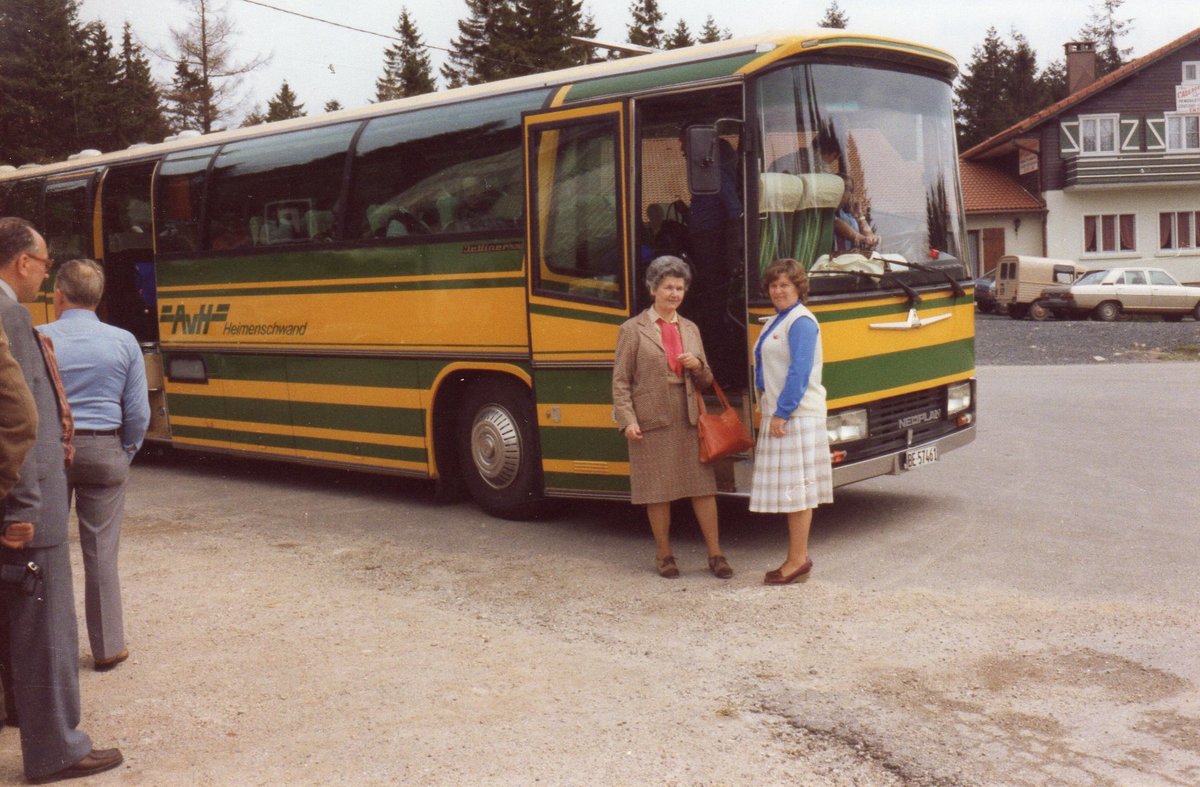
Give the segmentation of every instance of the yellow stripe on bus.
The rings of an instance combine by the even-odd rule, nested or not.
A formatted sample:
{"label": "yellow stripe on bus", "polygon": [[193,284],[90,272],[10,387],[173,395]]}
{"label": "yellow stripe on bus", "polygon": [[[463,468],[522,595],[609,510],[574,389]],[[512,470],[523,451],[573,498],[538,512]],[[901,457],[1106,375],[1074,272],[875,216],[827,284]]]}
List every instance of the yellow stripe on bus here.
{"label": "yellow stripe on bus", "polygon": [[[428,470],[425,463],[385,459],[376,457],[364,457],[346,454],[305,450],[297,451],[291,449],[268,446],[255,445],[253,446],[236,446],[237,453],[248,454],[253,453],[284,457],[296,457],[340,463],[384,468],[410,470],[424,473]],[[226,441],[222,441],[188,437],[173,437],[172,443],[182,445],[189,445],[219,449],[230,449],[230,444]]]}
{"label": "yellow stripe on bus", "polygon": [[[498,278],[502,275],[495,272],[482,272],[459,274],[437,274],[383,277],[363,277],[321,280],[320,286],[327,287],[430,282],[490,280]],[[158,287],[159,294],[169,294],[180,291],[194,292],[211,291],[234,294],[239,290],[249,289],[259,291],[268,288],[288,289],[300,286],[310,286],[314,283],[310,279],[273,281],[267,284],[260,282],[176,285]],[[514,280],[513,287],[523,287],[525,282]],[[521,274],[520,269],[511,274]]]}
{"label": "yellow stripe on bus", "polygon": [[[411,389],[282,382],[226,379],[222,381],[221,395],[225,397],[325,404],[351,404],[384,407],[420,409],[425,391],[421,389]],[[199,384],[168,382],[168,391],[172,394],[212,395],[211,386]]]}
{"label": "yellow stripe on bus", "polygon": [[[603,404],[558,404],[551,402],[538,404],[538,414],[539,426],[550,427],[580,427],[617,429],[617,425],[613,418],[613,409],[611,405]],[[557,418],[552,417],[556,410]]]}
{"label": "yellow stripe on bus", "polygon": [[544,459],[542,463],[544,472],[549,472],[582,475],[605,475],[620,476],[629,474],[629,462],[608,462],[560,459]]}
{"label": "yellow stripe on bus", "polygon": [[[408,436],[314,427],[294,426],[287,424],[274,424],[191,417],[187,416],[171,416],[171,424],[177,426],[190,426],[199,428],[222,429],[244,435],[267,434],[337,440],[395,447],[425,449],[425,439],[421,436]],[[296,453],[294,449],[276,448],[275,450],[289,453]]]}
{"label": "yellow stripe on bus", "polygon": [[942,377],[924,380],[908,385],[873,391],[860,395],[829,400],[826,405],[830,409],[835,409],[878,400],[932,388],[956,382],[972,379],[975,375],[974,369],[968,371]]}

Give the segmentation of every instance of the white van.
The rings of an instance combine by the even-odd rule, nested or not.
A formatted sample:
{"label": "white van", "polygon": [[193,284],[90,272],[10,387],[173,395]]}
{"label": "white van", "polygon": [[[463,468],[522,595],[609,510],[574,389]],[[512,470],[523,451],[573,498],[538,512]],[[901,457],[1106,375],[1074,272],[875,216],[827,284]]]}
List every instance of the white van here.
{"label": "white van", "polygon": [[1056,284],[1070,284],[1087,271],[1085,267],[1070,260],[1018,255],[1005,255],[999,259],[996,270],[995,301],[997,306],[1006,306],[1009,316],[1015,319],[1022,319],[1027,316],[1035,320],[1045,320],[1052,314],[1039,299],[1043,289]]}

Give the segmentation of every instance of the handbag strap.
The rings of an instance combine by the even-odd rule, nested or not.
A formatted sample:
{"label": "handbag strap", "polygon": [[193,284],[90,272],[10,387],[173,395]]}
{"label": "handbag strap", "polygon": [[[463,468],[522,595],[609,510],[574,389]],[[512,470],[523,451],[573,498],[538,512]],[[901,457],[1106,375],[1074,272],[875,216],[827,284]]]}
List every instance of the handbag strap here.
{"label": "handbag strap", "polygon": [[[721,404],[723,409],[730,409],[731,405],[715,378],[712,380],[712,388]],[[700,414],[706,414],[707,412],[702,395],[698,387],[694,387],[694,392],[698,405]]]}

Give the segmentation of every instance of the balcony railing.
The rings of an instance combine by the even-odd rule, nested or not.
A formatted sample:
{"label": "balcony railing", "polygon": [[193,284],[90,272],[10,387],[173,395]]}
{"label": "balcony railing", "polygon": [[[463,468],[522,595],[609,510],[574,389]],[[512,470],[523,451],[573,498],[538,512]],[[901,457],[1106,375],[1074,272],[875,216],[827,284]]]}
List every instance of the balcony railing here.
{"label": "balcony railing", "polygon": [[1200,181],[1200,154],[1131,153],[1111,156],[1077,156],[1064,161],[1066,187],[1085,188],[1091,186],[1150,184],[1159,184],[1171,182],[1191,182]]}

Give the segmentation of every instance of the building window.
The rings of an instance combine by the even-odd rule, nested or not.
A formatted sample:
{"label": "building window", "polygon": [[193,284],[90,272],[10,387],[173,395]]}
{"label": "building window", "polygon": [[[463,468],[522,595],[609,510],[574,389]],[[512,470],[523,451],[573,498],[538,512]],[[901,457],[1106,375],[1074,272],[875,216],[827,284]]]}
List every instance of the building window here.
{"label": "building window", "polygon": [[1118,146],[1119,115],[1109,116],[1085,116],[1080,118],[1081,148],[1082,153],[1096,155],[1116,153]]}
{"label": "building window", "polygon": [[1163,250],[1190,249],[1197,248],[1197,231],[1200,227],[1200,211],[1185,211],[1181,212],[1164,212],[1159,214],[1159,229],[1160,235],[1159,248]]}
{"label": "building window", "polygon": [[1200,82],[1200,61],[1187,61],[1182,64],[1183,74],[1183,83],[1191,83]]}
{"label": "building window", "polygon": [[1131,252],[1136,251],[1135,214],[1107,214],[1084,216],[1084,254],[1092,254]]}
{"label": "building window", "polygon": [[1168,151],[1193,151],[1200,150],[1200,114],[1181,115],[1167,115]]}

